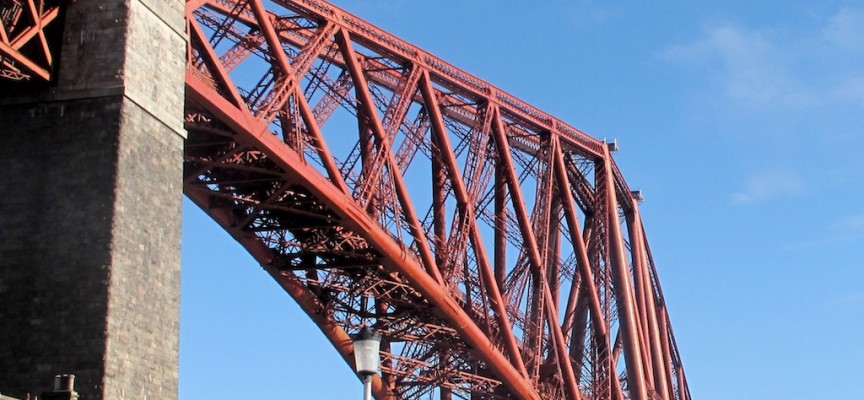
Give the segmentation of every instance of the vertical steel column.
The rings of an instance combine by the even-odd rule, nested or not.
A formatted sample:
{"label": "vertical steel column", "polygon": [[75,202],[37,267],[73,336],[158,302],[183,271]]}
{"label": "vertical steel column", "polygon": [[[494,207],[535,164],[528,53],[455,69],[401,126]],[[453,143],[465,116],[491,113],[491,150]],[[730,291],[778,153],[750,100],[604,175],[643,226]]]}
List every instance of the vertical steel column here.
{"label": "vertical steel column", "polygon": [[[524,363],[513,333],[506,307],[506,303],[501,294],[497,279],[490,267],[488,257],[485,250],[485,245],[476,226],[472,226],[468,231],[473,245],[481,278],[487,289],[487,296],[491,302],[502,331],[502,340],[513,365],[524,377],[528,377]],[[458,201],[464,208],[464,218],[474,220],[474,207],[459,174],[456,158],[451,146],[430,78],[428,73],[424,72],[420,80],[421,94],[432,124],[433,142],[437,143],[440,154],[451,175],[451,184]]]}
{"label": "vertical steel column", "polygon": [[[577,258],[577,265],[581,280],[580,284],[585,286],[587,302],[590,309],[590,316],[596,339],[601,351],[605,353],[609,360],[608,371],[610,383],[617,383],[617,376],[612,365],[612,354],[608,328],[604,318],[598,290],[595,284],[594,277],[583,235],[581,231],[572,193],[572,188],[569,181],[563,155],[563,151],[559,145],[553,155],[554,169],[564,209],[564,213],[570,233],[573,248]],[[577,338],[571,337],[571,351],[573,348],[573,340]]]}
{"label": "vertical steel column", "polygon": [[[294,72],[288,59],[283,50],[281,42],[276,32],[269,15],[260,0],[250,0],[249,4],[264,35],[272,56],[283,75],[285,91],[293,91],[297,99],[301,115],[307,127],[319,146],[322,155],[321,159],[333,183],[347,194],[347,187],[339,169],[329,156],[329,152],[325,144],[319,128],[304,96],[298,92]],[[244,102],[237,105],[241,112],[248,111]],[[193,20],[193,24],[198,25]]]}
{"label": "vertical steel column", "polygon": [[[547,272],[551,297],[556,300],[555,305],[557,311],[559,308],[559,301],[560,291],[559,287],[561,271],[561,264],[558,256],[561,250],[561,241],[562,237],[559,224],[562,212],[562,205],[559,203],[552,206],[549,222],[547,243]],[[550,161],[550,175],[552,170]]]}
{"label": "vertical steel column", "polygon": [[648,400],[642,356],[637,311],[633,301],[633,290],[630,281],[630,274],[624,253],[622,236],[618,218],[618,207],[611,155],[607,148],[604,152],[604,158],[600,161],[605,182],[605,193],[600,194],[600,198],[606,202],[608,216],[607,225],[609,248],[609,252],[614,280],[613,286],[619,311],[619,322],[624,346],[627,375],[630,397],[634,400]]}
{"label": "vertical steel column", "polygon": [[507,219],[506,196],[506,182],[499,162],[495,164],[494,186],[494,237],[494,259],[496,282],[503,292],[506,286],[507,262],[506,258],[507,244]]}
{"label": "vertical steel column", "polygon": [[657,388],[654,370],[653,355],[651,340],[651,335],[649,319],[648,301],[649,291],[646,291],[646,282],[644,257],[644,253],[642,250],[639,229],[629,222],[633,212],[624,211],[627,219],[628,232],[630,239],[630,249],[632,266],[633,288],[632,294],[637,313],[639,332],[639,338],[641,343],[642,359],[646,381],[651,383],[655,389]]}
{"label": "vertical steel column", "polygon": [[435,257],[437,262],[448,285],[453,283],[448,281],[453,276],[455,266],[448,264],[446,255],[448,254],[447,226],[446,199],[446,175],[441,161],[442,155],[442,151],[434,141],[431,145],[432,198],[433,220],[433,234],[435,246]]}
{"label": "vertical steel column", "polygon": [[645,249],[645,238],[637,201],[633,199],[632,211],[626,213],[628,228],[631,238],[631,251],[638,262],[634,262],[634,270],[639,269],[642,280],[641,285],[642,299],[646,313],[645,317],[648,323],[648,337],[651,352],[654,376],[655,391],[664,398],[672,400],[669,390],[671,386],[670,376],[666,372],[671,359],[664,357],[658,324],[655,294],[650,272],[646,263],[648,255]]}
{"label": "vertical steel column", "polygon": [[339,30],[336,35],[336,40],[342,52],[344,61],[356,88],[357,97],[363,112],[369,116],[369,125],[373,133],[386,149],[380,151],[386,151],[387,161],[395,189],[412,234],[416,240],[421,258],[428,273],[440,283],[445,282],[428,245],[428,241],[419,220],[401,175],[393,154],[389,149],[389,143],[385,143],[387,139],[384,134],[384,129],[380,121],[374,117],[376,114],[366,79],[358,62],[348,34],[345,30]]}
{"label": "vertical steel column", "polygon": [[[661,347],[664,359],[668,361],[664,366],[666,375],[669,383],[669,400],[675,399],[675,392],[676,382],[673,382],[673,374],[672,355],[670,341],[670,333],[668,327],[669,322],[665,306],[661,297],[657,308],[658,316],[658,329],[661,341]],[[678,391],[683,393],[684,388],[679,380],[677,384]],[[679,400],[683,400],[685,395],[682,394]]]}
{"label": "vertical steel column", "polygon": [[[525,242],[525,247],[534,269],[541,272],[543,267],[532,227],[527,213],[514,167],[509,144],[503,124],[500,109],[494,107],[493,130],[495,142],[499,155],[499,161],[503,164],[511,197]],[[562,378],[568,397],[577,400],[582,399],[578,387],[563,333],[557,321],[557,313],[554,307],[554,302],[548,289],[536,294],[542,296],[545,303],[545,311],[548,316],[550,335],[562,372]],[[542,273],[538,273],[541,279],[545,279]]]}

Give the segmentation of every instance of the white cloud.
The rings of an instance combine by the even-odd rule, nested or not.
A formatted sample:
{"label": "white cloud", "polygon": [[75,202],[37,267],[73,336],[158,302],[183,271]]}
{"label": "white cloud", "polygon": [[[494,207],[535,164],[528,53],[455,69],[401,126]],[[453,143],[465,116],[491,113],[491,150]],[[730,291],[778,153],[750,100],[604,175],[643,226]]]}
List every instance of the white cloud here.
{"label": "white cloud", "polygon": [[695,41],[670,48],[665,55],[673,60],[697,66],[722,85],[725,93],[730,98],[755,103],[766,103],[776,101],[795,93],[791,74],[787,69],[790,62],[787,55],[762,31],[727,24],[706,29],[703,37]]}
{"label": "white cloud", "polygon": [[864,108],[864,76],[854,76],[848,78],[834,89],[832,93],[832,97],[840,101],[848,103],[856,104]]}
{"label": "white cloud", "polygon": [[[829,224],[825,229],[820,230],[824,233],[809,237],[805,240],[789,244],[785,246],[785,250],[794,251],[810,251],[814,249],[819,249],[857,241],[864,237],[864,213],[859,213],[846,216]],[[864,296],[863,292],[857,296]]]}
{"label": "white cloud", "polygon": [[823,36],[825,40],[833,45],[851,52],[860,52],[864,51],[864,41],[861,40],[864,35],[864,9],[847,9],[842,9],[831,18],[828,24],[823,30]]}
{"label": "white cloud", "polygon": [[850,215],[836,222],[833,227],[837,230],[846,233],[851,233],[855,234],[860,233],[864,233],[864,213]]}
{"label": "white cloud", "polygon": [[733,194],[732,199],[736,204],[743,205],[747,205],[764,202],[779,198],[795,196],[801,193],[804,187],[800,179],[790,173],[778,170],[763,172],[754,176],[749,179],[744,190]]}
{"label": "white cloud", "polygon": [[590,0],[583,0],[571,3],[568,7],[564,9],[568,18],[567,22],[582,27],[604,22],[619,15],[621,9],[620,5],[604,2],[598,2]]}
{"label": "white cloud", "polygon": [[864,291],[855,292],[847,293],[837,296],[831,299],[832,300],[828,303],[832,306],[838,306],[846,308],[858,308],[864,305]]}
{"label": "white cloud", "polygon": [[864,9],[847,9],[841,10],[831,18],[829,24],[822,30],[821,41],[823,47],[833,50],[834,56],[830,58],[830,63],[835,66],[831,71],[837,79],[829,89],[828,98],[834,101],[858,105],[864,108],[864,39]]}
{"label": "white cloud", "polygon": [[823,105],[842,104],[864,105],[864,9],[845,8],[825,19],[818,29],[804,30],[779,27],[750,27],[732,23],[726,23],[706,27],[699,39],[669,47],[664,54],[668,60],[699,69],[712,82],[719,83],[725,97],[748,106],[799,108]]}

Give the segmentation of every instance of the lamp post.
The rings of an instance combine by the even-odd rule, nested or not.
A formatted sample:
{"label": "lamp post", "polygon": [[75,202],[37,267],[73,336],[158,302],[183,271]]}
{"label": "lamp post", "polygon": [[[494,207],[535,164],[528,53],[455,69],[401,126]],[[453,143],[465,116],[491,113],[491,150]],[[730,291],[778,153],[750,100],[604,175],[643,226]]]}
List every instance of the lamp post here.
{"label": "lamp post", "polygon": [[356,335],[353,342],[355,358],[355,364],[357,373],[361,375],[364,386],[364,400],[371,400],[372,384],[372,377],[378,373],[378,368],[380,360],[380,345],[381,335],[375,332],[365,325],[358,335]]}

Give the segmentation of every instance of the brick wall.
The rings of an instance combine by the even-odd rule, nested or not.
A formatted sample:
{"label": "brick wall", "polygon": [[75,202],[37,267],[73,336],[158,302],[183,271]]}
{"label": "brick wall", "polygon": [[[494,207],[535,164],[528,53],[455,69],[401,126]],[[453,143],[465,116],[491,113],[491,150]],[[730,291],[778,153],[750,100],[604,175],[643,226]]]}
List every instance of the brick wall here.
{"label": "brick wall", "polygon": [[177,383],[182,151],[183,72],[185,51],[182,0],[75,1],[68,10],[57,85],[37,90],[0,90],[0,262],[0,393],[23,398],[25,393],[45,390],[55,374],[73,372],[81,399],[176,399]]}

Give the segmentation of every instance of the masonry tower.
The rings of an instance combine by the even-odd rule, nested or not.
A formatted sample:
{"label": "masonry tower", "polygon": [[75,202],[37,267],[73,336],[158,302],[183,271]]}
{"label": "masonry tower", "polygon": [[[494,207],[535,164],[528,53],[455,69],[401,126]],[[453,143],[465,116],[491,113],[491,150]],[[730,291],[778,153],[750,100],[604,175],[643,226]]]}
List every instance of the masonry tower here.
{"label": "masonry tower", "polygon": [[[35,90],[32,81],[25,86],[6,82],[0,89],[0,183],[6,192],[0,199],[0,365],[0,386],[5,394],[23,397],[26,392],[39,392],[55,373],[74,373],[81,399],[177,399],[177,381],[182,157],[184,133],[182,124],[185,35],[182,0],[78,0],[68,3],[58,20],[63,32],[53,55],[55,62],[53,81]],[[43,8],[45,1],[10,0],[12,9]]]}

